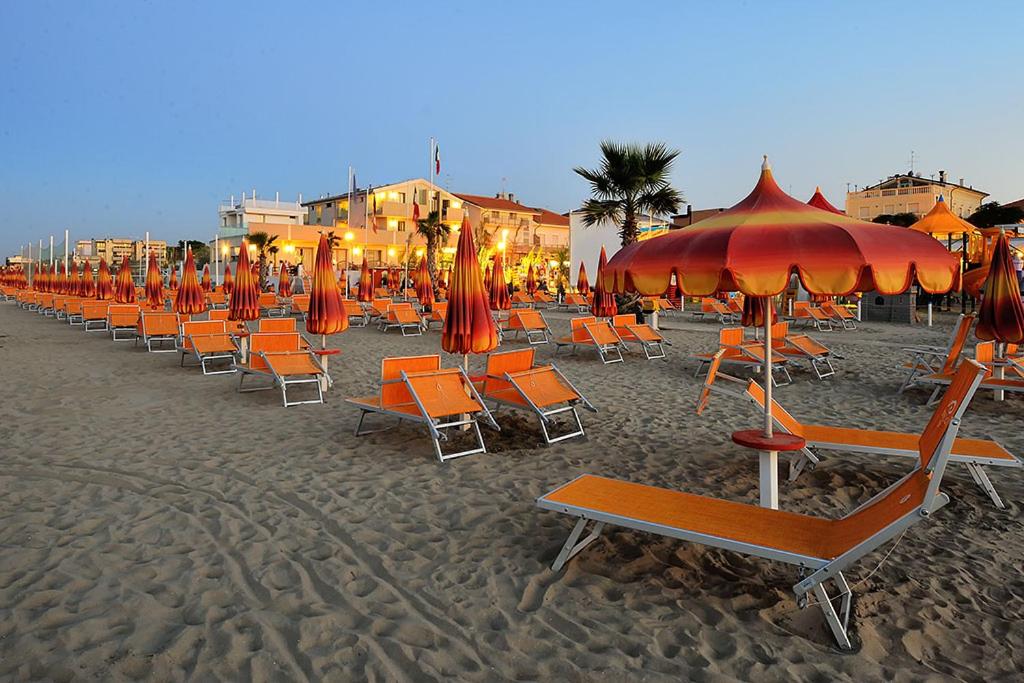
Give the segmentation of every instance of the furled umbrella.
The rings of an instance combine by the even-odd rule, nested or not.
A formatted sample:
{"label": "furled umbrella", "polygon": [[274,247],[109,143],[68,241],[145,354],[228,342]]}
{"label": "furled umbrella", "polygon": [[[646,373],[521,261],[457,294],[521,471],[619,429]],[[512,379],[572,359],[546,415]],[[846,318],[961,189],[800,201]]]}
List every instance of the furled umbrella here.
{"label": "furled umbrella", "polygon": [[1012,260],[1008,236],[1000,229],[988,274],[983,287],[977,325],[975,333],[978,339],[995,341],[1001,344],[1018,344],[1024,342],[1024,305]]}
{"label": "furled umbrella", "polygon": [[179,284],[177,270],[177,266],[171,269],[168,281],[168,290],[174,291],[179,288]]}
{"label": "furled umbrella", "polygon": [[505,311],[511,309],[511,300],[508,293],[508,289],[504,273],[503,257],[500,253],[495,256],[494,268],[491,272],[491,277],[489,293],[489,305],[492,311]]}
{"label": "furled umbrella", "polygon": [[390,292],[394,295],[399,292],[401,283],[401,277],[399,269],[395,266],[392,266],[389,271],[388,283]]}
{"label": "furled umbrella", "polygon": [[[308,313],[306,319],[306,328],[309,333],[321,336],[321,348],[325,351],[319,354],[326,375],[329,355],[338,351],[326,352],[326,336],[345,331],[348,327],[348,317],[345,313],[341,301],[341,295],[334,272],[331,256],[331,249],[326,236],[322,234],[316,252],[311,288]],[[321,381],[321,390],[327,389],[328,380],[326,376]]]}
{"label": "furled umbrella", "polygon": [[[278,281],[278,296],[285,298],[290,298],[292,295],[291,283],[289,270],[286,264],[282,262],[280,269]],[[333,267],[331,273],[331,277],[333,280]],[[335,283],[335,287],[337,287],[337,283]]]}
{"label": "furled umbrella", "polygon": [[[914,230],[866,222],[810,207],[780,190],[765,159],[760,179],[750,194],[735,206],[688,228],[624,246],[608,263],[598,282],[614,292],[632,292],[653,296],[664,292],[674,274],[683,294],[704,297],[718,291],[739,291],[749,297],[770,297],[784,292],[794,272],[798,275],[804,288],[812,294],[845,296],[855,292],[872,291],[890,295],[903,292],[916,281],[924,291],[935,294],[945,292],[958,285],[958,261],[935,240]],[[757,444],[767,458],[762,458],[762,474],[774,480],[773,466],[777,461],[778,440],[773,433],[771,406],[772,348],[768,315],[765,319],[764,373],[765,395],[764,427]],[[747,432],[738,432],[733,439],[751,445]],[[775,506],[777,501],[767,499],[762,485],[762,504]]]}
{"label": "furled umbrella", "polygon": [[372,274],[369,268],[365,253],[364,253],[361,266],[357,295],[358,302],[369,302],[373,300],[373,287]]}
{"label": "furled umbrella", "polygon": [[258,285],[252,271],[248,257],[248,250],[243,243],[243,247],[240,251],[237,269],[237,275],[229,301],[229,320],[238,321],[251,321],[259,318],[259,296]]}
{"label": "furled umbrella", "polygon": [[66,271],[65,275],[66,279],[66,293],[70,296],[76,297],[80,296],[80,287],[79,270],[77,264],[72,257],[70,263],[65,262]]}
{"label": "furled umbrella", "polygon": [[604,246],[602,246],[598,265],[597,278],[594,291],[594,295],[591,304],[591,313],[596,317],[610,317],[616,315],[618,311],[616,302],[614,296],[610,290],[606,289],[604,274],[607,269],[607,258]]}
{"label": "furled umbrella", "polygon": [[87,259],[82,265],[81,276],[79,287],[79,296],[86,298],[92,298],[95,294],[95,284],[91,267]]}
{"label": "furled umbrella", "polygon": [[433,284],[431,280],[427,266],[426,258],[422,258],[420,262],[419,271],[416,286],[416,293],[421,307],[433,306],[434,301]]}
{"label": "furled umbrella", "polygon": [[95,291],[95,295],[98,300],[109,300],[113,298],[113,282],[106,259],[101,258],[99,264]]}
{"label": "furled umbrella", "polygon": [[145,293],[147,306],[153,310],[164,309],[163,279],[155,253],[150,253],[145,283]]}
{"label": "furled umbrella", "polygon": [[114,299],[116,303],[123,304],[130,304],[136,301],[134,284],[128,255],[126,254],[123,259],[114,283]]}
{"label": "furled umbrella", "polygon": [[485,289],[486,296],[490,296],[490,290],[493,279],[493,273],[492,268],[489,263],[484,274],[483,284]]}
{"label": "furled umbrella", "polygon": [[209,293],[212,289],[212,281],[208,262],[204,267],[200,282],[200,286],[204,293]]}
{"label": "furled umbrella", "polygon": [[223,293],[230,296],[233,290],[234,280],[229,264],[226,264],[224,270],[222,289]]}
{"label": "furled umbrella", "polygon": [[525,285],[527,292],[532,296],[537,292],[537,281],[534,268],[529,266],[527,268],[527,275]]}
{"label": "furled umbrella", "polygon": [[844,212],[840,210],[833,205],[826,199],[821,191],[820,186],[818,186],[812,196],[807,203],[808,205],[822,210],[841,215],[844,215]]}
{"label": "furled umbrella", "polygon": [[585,297],[588,296],[590,287],[584,263],[581,260],[577,282],[577,291]]}
{"label": "furled umbrella", "polygon": [[468,368],[468,353],[486,353],[499,346],[498,330],[490,312],[481,277],[481,272],[468,218],[463,217],[448,294],[448,307],[442,331],[441,348],[450,353],[464,355],[464,365]]}
{"label": "furled umbrella", "polygon": [[175,295],[174,304],[174,311],[181,315],[192,315],[205,312],[207,308],[205,295],[200,285],[197,274],[192,250],[188,248],[186,255],[181,284]]}

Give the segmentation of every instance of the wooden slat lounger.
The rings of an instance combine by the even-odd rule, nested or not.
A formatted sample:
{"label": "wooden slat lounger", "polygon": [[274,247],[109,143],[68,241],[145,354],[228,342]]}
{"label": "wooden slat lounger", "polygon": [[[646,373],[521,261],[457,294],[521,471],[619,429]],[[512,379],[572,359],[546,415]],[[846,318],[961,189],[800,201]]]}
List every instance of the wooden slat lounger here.
{"label": "wooden slat lounger", "polygon": [[[842,572],[862,557],[902,534],[912,525],[928,519],[950,500],[939,488],[962,417],[981,380],[985,369],[969,360],[963,365],[918,442],[919,463],[913,471],[842,518],[834,519],[794,513],[585,474],[536,500],[539,507],[579,518],[553,564],[555,572],[601,535],[604,526],[609,524],[795,565],[801,570],[793,589],[802,608],[808,604],[807,595],[813,593],[838,644],[845,649],[852,648],[848,633],[852,594]],[[832,580],[840,592],[830,597],[824,585]],[[587,536],[580,540],[589,523],[596,525]]]}

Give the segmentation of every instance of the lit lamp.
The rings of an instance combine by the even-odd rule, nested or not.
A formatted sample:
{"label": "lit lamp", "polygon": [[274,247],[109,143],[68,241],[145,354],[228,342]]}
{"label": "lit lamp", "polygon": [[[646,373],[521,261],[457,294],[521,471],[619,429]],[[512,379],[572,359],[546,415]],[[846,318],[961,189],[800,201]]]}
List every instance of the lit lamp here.
{"label": "lit lamp", "polygon": [[504,251],[506,247],[506,244],[503,240],[496,245],[498,250],[504,252]]}

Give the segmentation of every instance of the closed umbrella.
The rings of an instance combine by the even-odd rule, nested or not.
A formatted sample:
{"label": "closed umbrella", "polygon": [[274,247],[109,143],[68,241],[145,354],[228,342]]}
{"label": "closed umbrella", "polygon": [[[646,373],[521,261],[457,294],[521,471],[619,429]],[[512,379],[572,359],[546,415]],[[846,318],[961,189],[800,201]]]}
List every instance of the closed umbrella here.
{"label": "closed umbrella", "polygon": [[200,285],[195,266],[192,250],[188,248],[180,287],[177,291],[174,300],[174,311],[179,314],[190,315],[201,313],[207,310],[205,295]]}
{"label": "closed umbrella", "polygon": [[234,284],[229,302],[229,319],[235,321],[247,321],[259,319],[259,296],[258,285],[249,263],[248,250],[243,242],[243,246],[240,251],[237,269],[238,274]]}
{"label": "closed umbrella", "polygon": [[123,258],[122,262],[114,282],[114,302],[122,304],[130,304],[136,301],[134,284],[128,255],[126,254]]}
{"label": "closed umbrella", "polygon": [[[292,294],[290,275],[287,265],[283,263],[281,265],[278,282],[278,296],[286,298],[290,298]],[[333,268],[332,266],[331,277],[333,280]],[[337,283],[335,283],[335,287],[337,288]]]}
{"label": "closed umbrella", "polygon": [[109,300],[113,298],[113,282],[106,259],[101,258],[99,264],[95,295],[98,300]]}
{"label": "closed umbrella", "polygon": [[177,268],[175,267],[171,270],[168,282],[168,290],[174,291],[178,289],[179,285],[177,272]]}
{"label": "closed umbrella", "polygon": [[532,296],[537,292],[537,281],[534,268],[528,266],[525,287],[528,293]]}
{"label": "closed umbrella", "polygon": [[468,353],[487,353],[498,346],[498,331],[490,312],[481,277],[481,272],[468,218],[463,217],[448,294],[448,307],[442,331],[441,349],[454,354],[462,354],[468,366]]}
{"label": "closed umbrella", "polygon": [[611,291],[606,289],[603,277],[607,267],[607,258],[604,246],[602,246],[599,260],[597,276],[593,298],[591,304],[591,313],[596,317],[610,317],[616,315],[618,310],[615,299]]}
{"label": "closed umbrella", "polygon": [[[309,333],[321,336],[321,348],[326,349],[326,336],[345,331],[348,327],[348,318],[343,309],[340,289],[334,275],[330,248],[326,235],[321,235],[316,254],[310,295],[309,308],[306,320],[306,328]],[[328,366],[329,351],[320,354],[325,372]],[[325,376],[322,381],[321,388],[326,390],[327,380]]]}
{"label": "closed umbrella", "polygon": [[490,290],[493,279],[493,273],[491,265],[488,265],[485,272],[484,276],[483,283],[487,296],[490,296]]}
{"label": "closed umbrella", "polygon": [[92,298],[95,294],[95,284],[91,267],[88,261],[82,263],[81,277],[78,293],[80,297],[87,298]]}
{"label": "closed umbrella", "polygon": [[212,289],[212,282],[209,264],[206,264],[203,271],[200,282],[200,286],[204,293],[209,293]]}
{"label": "closed umbrella", "polygon": [[361,266],[359,284],[357,294],[357,300],[361,302],[369,302],[373,300],[373,286],[372,275],[364,252]]}
{"label": "closed umbrella", "polygon": [[581,260],[577,282],[577,291],[585,297],[589,294],[589,284],[584,264]]}
{"label": "closed umbrella", "polygon": [[149,259],[145,284],[145,293],[147,306],[153,310],[162,309],[164,305],[163,284],[163,278],[161,274],[155,253],[151,253]]}
{"label": "closed umbrella", "polygon": [[494,268],[491,272],[491,279],[489,291],[489,303],[491,310],[498,311],[509,310],[511,307],[511,302],[504,273],[503,259],[500,253],[495,256]]}
{"label": "closed umbrella", "polygon": [[1004,231],[999,231],[987,279],[984,284],[975,335],[982,340],[993,340],[1000,343],[1018,344],[1024,342],[1024,305],[1014,268],[1008,238]]}
{"label": "closed umbrella", "polygon": [[68,295],[76,297],[80,296],[80,290],[81,284],[78,266],[73,258],[68,266],[66,262],[66,269],[67,291]]}
{"label": "closed umbrella", "polygon": [[418,278],[416,284],[416,292],[421,306],[425,307],[432,306],[434,302],[433,287],[427,266],[426,258],[422,258],[420,262]]}
{"label": "closed umbrella", "polygon": [[226,295],[230,295],[232,293],[234,284],[234,279],[229,265],[226,264],[224,270],[222,290]]}

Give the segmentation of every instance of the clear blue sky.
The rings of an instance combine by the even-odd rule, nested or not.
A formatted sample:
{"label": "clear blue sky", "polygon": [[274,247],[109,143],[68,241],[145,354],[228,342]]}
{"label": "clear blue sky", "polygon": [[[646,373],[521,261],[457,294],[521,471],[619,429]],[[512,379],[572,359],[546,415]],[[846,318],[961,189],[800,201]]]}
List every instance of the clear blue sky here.
{"label": "clear blue sky", "polygon": [[831,201],[841,205],[847,182],[865,184],[907,169],[911,149],[917,153],[917,169],[927,175],[942,168],[1006,202],[1024,196],[1024,54],[1020,50],[1024,3],[851,3],[391,2],[55,2],[22,0],[0,8],[0,256],[70,227],[72,239],[152,232],[155,238],[212,238],[218,200],[254,187],[264,197],[343,191],[349,164],[356,168],[361,185],[426,175],[429,136],[440,139],[443,181],[459,191],[489,195],[505,186],[526,202],[565,212],[586,197],[586,187],[570,168],[595,163],[600,139],[663,141],[682,150],[674,180],[696,208],[731,205],[754,184],[762,152],[770,155],[783,188],[805,200],[819,183]]}

